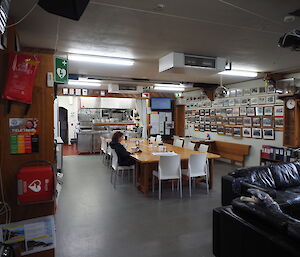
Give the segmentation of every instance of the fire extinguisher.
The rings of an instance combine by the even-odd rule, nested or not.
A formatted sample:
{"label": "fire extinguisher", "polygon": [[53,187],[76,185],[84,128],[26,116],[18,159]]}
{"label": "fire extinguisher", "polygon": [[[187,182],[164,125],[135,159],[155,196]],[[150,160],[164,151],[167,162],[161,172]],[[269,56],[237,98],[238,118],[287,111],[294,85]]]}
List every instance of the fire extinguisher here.
{"label": "fire extinguisher", "polygon": [[20,102],[26,104],[25,114],[27,113],[32,102],[32,92],[35,78],[38,66],[40,62],[37,57],[25,54],[15,53],[9,53],[8,71],[7,78],[2,94],[2,98],[7,100],[7,113],[9,113],[12,101]]}
{"label": "fire extinguisher", "polygon": [[[52,164],[45,160],[32,160],[24,163],[18,170],[17,178],[18,200],[18,204],[30,204],[35,203],[46,202],[54,200],[55,188],[56,183],[55,180],[55,172]],[[30,165],[34,163],[36,165]]]}

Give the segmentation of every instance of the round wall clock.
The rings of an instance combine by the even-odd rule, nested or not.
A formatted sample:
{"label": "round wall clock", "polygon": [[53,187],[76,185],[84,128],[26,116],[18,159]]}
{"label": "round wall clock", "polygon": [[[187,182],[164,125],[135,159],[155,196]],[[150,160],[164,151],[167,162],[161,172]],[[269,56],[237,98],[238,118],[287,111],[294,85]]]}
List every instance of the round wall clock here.
{"label": "round wall clock", "polygon": [[294,99],[289,99],[288,101],[287,99],[286,106],[288,109],[292,109],[295,108],[296,102]]}

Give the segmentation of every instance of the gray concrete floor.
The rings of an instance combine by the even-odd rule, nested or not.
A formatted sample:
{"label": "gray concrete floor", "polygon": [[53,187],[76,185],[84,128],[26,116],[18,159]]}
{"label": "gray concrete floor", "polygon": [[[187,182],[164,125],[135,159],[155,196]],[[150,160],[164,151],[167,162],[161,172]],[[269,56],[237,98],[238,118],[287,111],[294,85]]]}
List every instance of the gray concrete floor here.
{"label": "gray concrete floor", "polygon": [[191,256],[206,257],[212,256],[212,209],[221,205],[221,176],[232,170],[232,166],[217,162],[215,166],[215,185],[207,196],[204,185],[200,185],[189,199],[187,187],[184,188],[184,197],[181,201],[176,192],[171,192],[170,188],[163,189],[163,199],[159,201],[156,193],[147,197],[135,189],[132,184],[120,185],[115,191],[110,183],[110,173],[107,167],[101,161],[99,156],[80,155],[64,157],[64,184],[60,197],[56,216],[57,238],[56,256],[61,257],[166,257],[187,257]]}

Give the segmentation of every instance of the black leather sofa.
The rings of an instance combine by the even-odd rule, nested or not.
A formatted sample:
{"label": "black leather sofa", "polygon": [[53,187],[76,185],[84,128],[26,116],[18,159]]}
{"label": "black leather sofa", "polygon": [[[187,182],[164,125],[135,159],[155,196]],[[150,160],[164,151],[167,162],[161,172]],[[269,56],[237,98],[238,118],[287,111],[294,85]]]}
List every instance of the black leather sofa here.
{"label": "black leather sofa", "polygon": [[216,257],[272,257],[282,256],[293,257],[300,257],[300,221],[296,219],[300,217],[292,217],[280,211],[276,211],[256,203],[248,202],[243,202],[238,198],[232,201],[232,205],[214,209],[213,214],[213,252]]}
{"label": "black leather sofa", "polygon": [[247,190],[250,188],[256,188],[268,193],[275,201],[279,203],[282,209],[288,212],[291,205],[293,206],[292,211],[294,212],[300,208],[295,205],[300,206],[300,162],[293,162],[293,163],[264,166],[245,168],[239,168],[225,176],[222,177],[222,206],[230,205],[233,199],[242,195],[248,195]]}

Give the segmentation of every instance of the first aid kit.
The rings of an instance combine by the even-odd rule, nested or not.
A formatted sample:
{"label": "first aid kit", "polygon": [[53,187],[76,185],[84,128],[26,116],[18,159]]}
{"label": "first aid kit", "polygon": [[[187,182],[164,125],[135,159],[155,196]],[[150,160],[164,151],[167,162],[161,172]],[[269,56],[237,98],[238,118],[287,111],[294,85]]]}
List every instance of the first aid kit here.
{"label": "first aid kit", "polygon": [[[44,161],[31,161],[26,163],[20,168],[19,168],[17,177],[18,183],[18,200],[19,204],[27,204],[45,202],[54,200],[54,192],[55,192],[54,188],[55,184],[54,175],[53,169],[51,163]],[[29,164],[33,163],[38,164],[38,162],[43,163],[43,165],[33,165],[29,166]]]}

